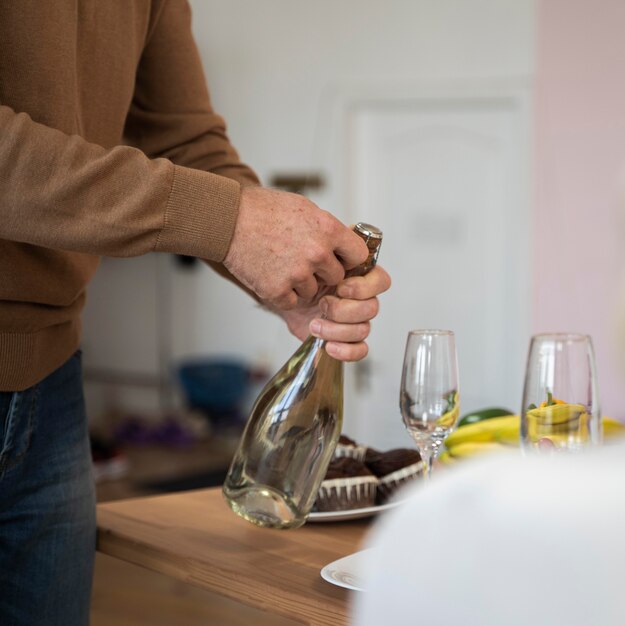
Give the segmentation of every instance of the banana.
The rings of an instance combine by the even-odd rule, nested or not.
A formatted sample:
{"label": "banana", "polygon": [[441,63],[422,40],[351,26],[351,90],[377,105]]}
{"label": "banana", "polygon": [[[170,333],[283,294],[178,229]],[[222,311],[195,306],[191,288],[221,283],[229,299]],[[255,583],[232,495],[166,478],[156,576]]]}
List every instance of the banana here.
{"label": "banana", "polygon": [[[518,414],[490,419],[460,427],[448,436],[445,442],[445,450],[441,456],[441,461],[446,462],[484,452],[503,449],[510,446],[515,446],[519,444],[520,419]],[[625,425],[618,421],[608,417],[602,417],[604,439],[611,440],[621,437],[625,437]],[[560,424],[556,424],[554,430],[558,430]],[[551,436],[559,436],[556,431]]]}
{"label": "banana", "polygon": [[451,465],[455,463],[455,461],[448,450],[443,450],[439,456],[438,461],[445,465]]}
{"label": "banana", "polygon": [[452,459],[460,459],[480,455],[487,453],[498,452],[509,450],[508,447],[496,442],[473,442],[469,441],[467,442],[458,444],[448,450],[449,454]]}
{"label": "banana", "polygon": [[514,416],[516,420],[509,422],[511,423],[503,427],[495,433],[495,440],[500,443],[509,446],[518,446],[520,441],[520,416]]}
{"label": "banana", "polygon": [[612,418],[604,417],[603,420],[603,430],[604,438],[609,440],[616,439],[620,438],[625,436],[625,425],[618,421]]}
{"label": "banana", "polygon": [[555,425],[565,425],[582,420],[587,416],[586,409],[583,405],[575,404],[568,404],[560,401],[556,404],[532,409],[527,411],[527,417],[530,422],[551,427]]}
{"label": "banana", "polygon": [[457,445],[467,442],[488,442],[499,441],[506,442],[510,441],[514,442],[518,441],[519,425],[519,416],[512,415],[497,418],[493,418],[472,424],[460,427],[449,435],[445,441],[446,448],[450,449]]}

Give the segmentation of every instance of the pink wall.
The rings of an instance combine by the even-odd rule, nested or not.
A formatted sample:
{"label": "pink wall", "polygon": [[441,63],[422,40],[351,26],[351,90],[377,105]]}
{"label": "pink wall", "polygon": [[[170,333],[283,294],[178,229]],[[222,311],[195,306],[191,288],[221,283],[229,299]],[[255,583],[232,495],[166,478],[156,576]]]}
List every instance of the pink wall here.
{"label": "pink wall", "polygon": [[604,413],[625,420],[625,357],[625,345],[618,345],[617,330],[619,317],[618,302],[624,289],[625,261],[625,103],[625,0],[537,0],[538,38],[536,112],[536,211],[534,217],[534,282],[533,331],[568,330],[592,334],[597,356],[600,391]]}

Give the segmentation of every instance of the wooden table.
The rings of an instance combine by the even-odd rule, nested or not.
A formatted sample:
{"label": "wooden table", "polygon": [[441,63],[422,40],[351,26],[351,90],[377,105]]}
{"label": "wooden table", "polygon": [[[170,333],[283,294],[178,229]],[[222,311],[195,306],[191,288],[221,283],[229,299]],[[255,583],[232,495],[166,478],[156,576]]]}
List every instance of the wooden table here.
{"label": "wooden table", "polygon": [[164,496],[133,499],[98,505],[98,551],[171,576],[273,614],[283,615],[304,624],[317,625],[340,625],[348,623],[348,591],[321,580],[320,571],[324,565],[358,550],[368,526],[367,521],[332,523],[310,523],[296,530],[272,530],[258,528],[233,514],[223,500],[220,489],[208,489]]}

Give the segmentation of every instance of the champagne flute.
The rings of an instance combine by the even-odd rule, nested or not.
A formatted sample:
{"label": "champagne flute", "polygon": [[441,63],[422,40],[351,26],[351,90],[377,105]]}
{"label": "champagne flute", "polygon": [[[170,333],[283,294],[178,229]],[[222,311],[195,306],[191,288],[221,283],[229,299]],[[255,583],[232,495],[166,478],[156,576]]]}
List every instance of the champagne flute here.
{"label": "champagne flute", "polygon": [[524,452],[549,452],[562,451],[577,452],[601,442],[602,428],[597,386],[595,361],[591,337],[579,334],[558,333],[554,334],[540,334],[532,337],[528,356],[521,414],[521,445]]}
{"label": "champagne flute", "polygon": [[438,455],[445,439],[456,426],[460,412],[457,358],[454,332],[445,330],[414,330],[408,333],[404,358],[400,391],[400,408],[405,426],[415,442],[424,463],[424,478],[430,478],[433,461]]}

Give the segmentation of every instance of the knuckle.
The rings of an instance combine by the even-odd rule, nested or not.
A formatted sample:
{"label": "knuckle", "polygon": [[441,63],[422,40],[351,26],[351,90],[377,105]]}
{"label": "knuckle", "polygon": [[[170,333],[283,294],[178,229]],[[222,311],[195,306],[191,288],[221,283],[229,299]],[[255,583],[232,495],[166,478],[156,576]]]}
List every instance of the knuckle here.
{"label": "knuckle", "polygon": [[289,286],[282,281],[279,283],[277,283],[269,287],[268,292],[268,297],[273,300],[278,300],[282,298],[288,294],[290,290]]}
{"label": "knuckle", "polygon": [[359,323],[356,334],[356,339],[359,341],[364,341],[368,336],[370,332],[370,326],[369,322],[365,322],[360,324]]}
{"label": "knuckle", "polygon": [[379,304],[379,300],[376,298],[374,298],[369,301],[368,307],[369,305],[369,312],[370,318],[368,319],[371,319],[377,316],[379,312],[380,305]]}
{"label": "knuckle", "polygon": [[301,267],[294,268],[291,273],[291,279],[293,283],[298,284],[302,284],[308,282],[311,275],[305,268],[300,266]]}
{"label": "knuckle", "polygon": [[323,265],[328,262],[329,256],[329,252],[321,245],[316,245],[310,248],[309,255],[308,255],[311,262],[316,266]]}
{"label": "knuckle", "polygon": [[[391,288],[391,279],[389,274],[379,266],[376,266],[372,272],[372,278],[375,277],[375,283],[376,293],[379,294],[384,292]],[[373,274],[375,271],[375,275]]]}
{"label": "knuckle", "polygon": [[363,342],[356,344],[351,344],[348,349],[344,349],[342,352],[342,356],[343,360],[348,361],[357,361],[361,360],[367,356],[368,352],[368,345]]}
{"label": "knuckle", "polygon": [[387,272],[383,270],[383,277],[384,275],[383,282],[383,290],[385,291],[390,289],[392,285],[392,281],[391,277]]}

